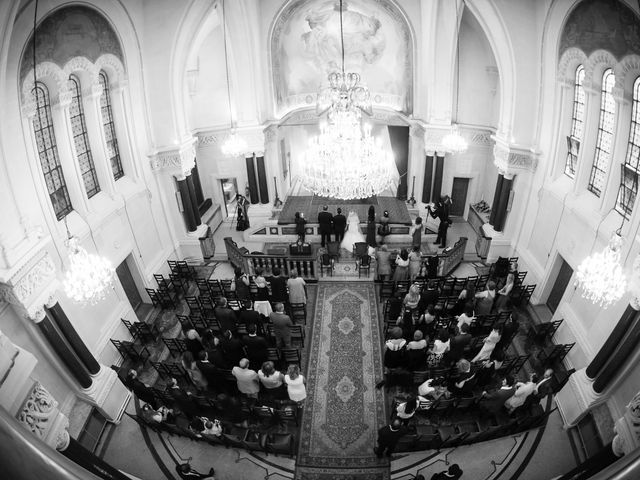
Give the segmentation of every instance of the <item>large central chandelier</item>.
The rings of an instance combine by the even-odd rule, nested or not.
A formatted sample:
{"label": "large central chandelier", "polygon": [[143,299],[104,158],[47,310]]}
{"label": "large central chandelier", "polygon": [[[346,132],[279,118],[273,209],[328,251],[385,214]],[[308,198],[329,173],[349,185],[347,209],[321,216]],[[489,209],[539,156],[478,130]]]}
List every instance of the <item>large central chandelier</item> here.
{"label": "large central chandelier", "polygon": [[237,157],[245,154],[248,150],[248,143],[236,132],[235,127],[234,116],[231,101],[230,84],[228,55],[226,29],[226,11],[223,0],[222,3],[222,17],[223,39],[226,74],[228,104],[230,116],[231,129],[229,134],[221,145],[221,150],[224,155],[230,157]]}
{"label": "large central chandelier", "polygon": [[362,122],[362,111],[368,115],[372,112],[369,89],[360,83],[360,75],[356,73],[345,73],[344,63],[343,2],[340,0],[340,30],[342,54],[342,72],[333,72],[328,76],[329,86],[319,92],[317,99],[317,111],[319,115],[327,114],[320,124],[320,134],[310,140],[303,169],[302,181],[303,186],[317,195],[342,199],[366,198],[380,193],[391,185],[394,164],[392,155],[386,152],[371,134],[371,126]]}
{"label": "large central chandelier", "polygon": [[607,247],[601,252],[597,252],[585,258],[578,268],[576,285],[582,289],[582,296],[594,303],[606,308],[612,303],[620,299],[626,290],[626,279],[620,264],[620,252],[623,244],[623,240],[618,230],[612,237]]}
{"label": "large central chandelier", "polygon": [[95,304],[103,299],[108,288],[112,285],[114,274],[114,270],[107,259],[93,254],[89,254],[80,244],[76,237],[69,236],[66,243],[69,255],[69,268],[65,275],[63,283],[65,292],[69,298],[79,303]]}

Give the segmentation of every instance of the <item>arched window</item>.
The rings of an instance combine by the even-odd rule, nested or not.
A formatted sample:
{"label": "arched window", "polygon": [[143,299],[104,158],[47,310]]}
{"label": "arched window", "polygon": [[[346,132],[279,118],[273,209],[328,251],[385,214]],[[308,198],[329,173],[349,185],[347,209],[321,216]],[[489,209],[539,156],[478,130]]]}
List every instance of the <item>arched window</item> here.
{"label": "arched window", "polygon": [[582,140],[584,121],[585,95],[583,84],[585,73],[584,67],[581,65],[576,69],[572,117],[571,130],[570,134],[567,138],[568,142],[568,151],[564,173],[574,179],[576,170],[579,147]]}
{"label": "arched window", "polygon": [[99,79],[102,91],[100,98],[100,102],[102,118],[104,133],[106,141],[107,151],[111,166],[114,179],[117,180],[124,176],[124,173],[120,157],[115,129],[113,119],[110,96],[108,78],[102,70],[99,74]]}
{"label": "arched window", "polygon": [[59,159],[51,115],[50,103],[48,90],[44,84],[37,82],[33,93],[36,99],[36,113],[33,120],[33,125],[38,154],[47,188],[54,211],[58,220],[62,219],[73,210],[61,165]]}
{"label": "arched window", "polygon": [[621,181],[616,204],[616,210],[627,218],[631,215],[638,189],[638,181],[640,157],[640,77],[638,77],[634,83],[633,96],[633,101],[630,131],[626,159],[622,167],[621,176]]}
{"label": "arched window", "polygon": [[100,188],[88,140],[82,102],[81,92],[79,79],[72,74],[69,78],[69,88],[72,94],[72,100],[69,108],[70,114],[70,119],[75,149],[85,189],[89,198],[100,192]]}
{"label": "arched window", "polygon": [[611,155],[615,120],[615,101],[612,93],[615,83],[615,76],[611,68],[604,71],[602,85],[600,115],[595,155],[587,189],[599,197],[601,195],[605,180],[607,169]]}

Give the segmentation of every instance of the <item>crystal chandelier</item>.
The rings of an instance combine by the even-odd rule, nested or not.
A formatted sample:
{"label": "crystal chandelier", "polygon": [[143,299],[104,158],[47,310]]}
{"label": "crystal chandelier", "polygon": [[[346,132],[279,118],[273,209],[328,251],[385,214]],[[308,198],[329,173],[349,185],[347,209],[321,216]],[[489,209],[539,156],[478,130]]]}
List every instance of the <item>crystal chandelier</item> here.
{"label": "crystal chandelier", "polygon": [[68,297],[79,303],[84,303],[95,304],[104,298],[107,288],[112,285],[114,270],[108,260],[104,258],[93,254],[89,254],[79,243],[76,237],[69,236],[66,243],[69,253],[69,260],[70,264],[63,283],[65,291]]}
{"label": "crystal chandelier", "polygon": [[360,75],[356,73],[345,73],[344,64],[343,4],[340,0],[340,28],[342,55],[342,72],[333,72],[328,76],[329,86],[319,92],[317,100],[317,111],[320,116],[326,112],[326,119],[320,123],[320,135],[310,140],[303,168],[302,185],[316,195],[344,199],[366,198],[380,193],[390,186],[392,181],[394,164],[392,155],[385,152],[379,143],[372,137],[370,125],[362,125],[362,111],[368,115],[372,112],[369,89],[360,83]]}
{"label": "crystal chandelier", "polygon": [[582,296],[594,303],[606,308],[612,303],[620,299],[626,290],[626,279],[619,261],[623,240],[618,230],[612,237],[604,251],[593,254],[584,259],[578,268],[576,286],[582,288]]}
{"label": "crystal chandelier", "polygon": [[221,150],[224,155],[230,157],[237,157],[245,154],[248,150],[248,144],[241,136],[236,133],[235,128],[235,124],[233,116],[233,111],[231,102],[230,83],[228,58],[226,28],[226,12],[224,0],[222,2],[222,16],[223,38],[225,62],[227,87],[228,104],[230,116],[231,130],[221,146]]}

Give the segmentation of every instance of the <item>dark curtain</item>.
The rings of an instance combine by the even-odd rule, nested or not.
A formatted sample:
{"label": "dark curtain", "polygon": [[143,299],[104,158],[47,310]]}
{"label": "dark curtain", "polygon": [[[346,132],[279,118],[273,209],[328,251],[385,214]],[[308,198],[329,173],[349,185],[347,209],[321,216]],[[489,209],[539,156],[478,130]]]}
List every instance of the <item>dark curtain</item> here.
{"label": "dark curtain", "polygon": [[428,203],[432,201],[431,193],[432,193],[433,170],[434,160],[434,155],[427,155],[426,157],[424,179],[423,183],[422,200],[423,203]]}
{"label": "dark curtain", "polygon": [[255,170],[254,165],[254,157],[252,156],[250,157],[246,157],[246,161],[247,175],[250,194],[250,200],[253,205],[259,203],[259,199],[258,186],[256,178]]}
{"label": "dark curtain", "polygon": [[198,206],[204,202],[204,196],[199,175],[198,167],[197,166],[197,162],[195,162],[194,166],[191,172],[191,174],[193,181]]}
{"label": "dark curtain", "polygon": [[442,194],[442,186],[444,163],[444,156],[436,156],[435,175],[433,185],[433,189],[432,200],[437,202],[440,198]]}
{"label": "dark curtain", "polygon": [[400,183],[397,192],[397,199],[406,201],[408,189],[407,178],[409,147],[409,126],[393,126],[389,125],[388,128],[391,146],[400,178]]}
{"label": "dark curtain", "polygon": [[260,196],[260,203],[265,204],[269,203],[268,184],[266,173],[265,165],[264,156],[256,157],[257,172],[258,176],[258,181]]}

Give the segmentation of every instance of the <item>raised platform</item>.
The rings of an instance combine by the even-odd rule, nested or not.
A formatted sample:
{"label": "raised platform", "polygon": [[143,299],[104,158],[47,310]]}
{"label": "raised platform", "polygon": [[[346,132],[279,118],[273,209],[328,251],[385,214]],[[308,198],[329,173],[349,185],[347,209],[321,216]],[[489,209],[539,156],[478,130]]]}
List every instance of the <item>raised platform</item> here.
{"label": "raised platform", "polygon": [[341,200],[332,198],[313,196],[290,195],[285,202],[278,220],[279,225],[294,224],[295,212],[302,212],[309,223],[317,223],[317,215],[322,209],[324,205],[328,205],[328,211],[335,215],[339,206],[346,217],[350,211],[356,211],[362,224],[366,222],[369,208],[372,204],[376,210],[376,222],[385,210],[389,212],[390,223],[394,224],[411,225],[412,220],[405,201],[389,196],[374,196],[367,199]]}

